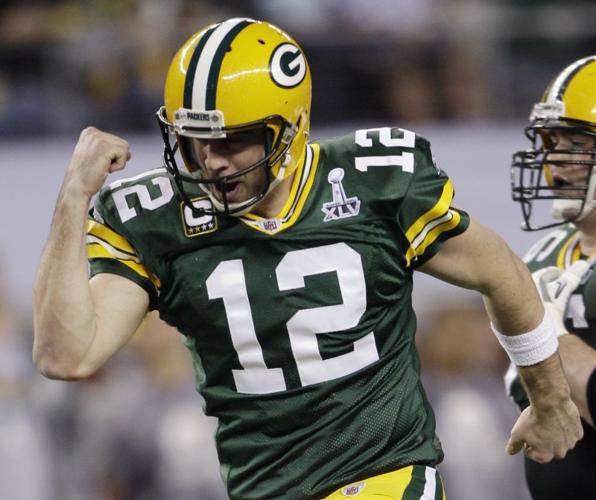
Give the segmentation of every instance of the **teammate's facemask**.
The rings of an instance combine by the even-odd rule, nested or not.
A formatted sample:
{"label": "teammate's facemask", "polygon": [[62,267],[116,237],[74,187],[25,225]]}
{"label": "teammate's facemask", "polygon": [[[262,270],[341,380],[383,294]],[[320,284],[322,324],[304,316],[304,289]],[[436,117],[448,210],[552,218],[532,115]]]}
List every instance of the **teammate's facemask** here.
{"label": "teammate's facemask", "polygon": [[[232,215],[241,215],[247,212],[284,179],[289,177],[303,160],[308,136],[311,93],[310,73],[305,57],[296,42],[281,30],[267,23],[241,18],[235,18],[208,27],[192,36],[179,50],[172,61],[165,83],[165,105],[158,110],[157,117],[164,142],[164,157],[165,167],[173,177],[182,201],[197,215],[216,212]],[[230,140],[242,133],[263,135],[264,158],[232,174],[217,178],[210,178],[197,152],[195,140]],[[241,178],[261,167],[265,171],[263,187],[246,200],[231,202],[226,195]],[[207,194],[214,209],[193,207],[193,202]],[[184,162],[184,169],[179,167],[176,158],[178,150]]]}
{"label": "teammate's facemask", "polygon": [[[522,229],[529,231],[544,229],[583,219],[596,208],[596,55],[577,60],[562,71],[548,86],[541,101],[534,106],[530,116],[530,124],[524,131],[531,144],[530,149],[514,152],[511,167],[511,190],[513,200],[520,203],[523,217]],[[550,204],[550,217],[538,208],[544,199]],[[569,146],[561,147],[555,140],[562,135],[567,135]],[[582,138],[580,142],[572,139]],[[577,171],[583,171],[580,176]]]}

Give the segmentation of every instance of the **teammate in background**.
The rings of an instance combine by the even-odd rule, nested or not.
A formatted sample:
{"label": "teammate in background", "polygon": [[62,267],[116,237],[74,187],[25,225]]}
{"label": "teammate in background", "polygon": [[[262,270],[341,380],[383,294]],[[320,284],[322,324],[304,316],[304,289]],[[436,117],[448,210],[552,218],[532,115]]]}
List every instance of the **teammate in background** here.
{"label": "teammate in background", "polygon": [[[592,477],[596,464],[596,432],[593,427],[596,401],[596,350],[596,276],[589,264],[596,254],[596,55],[577,60],[563,70],[548,86],[540,102],[533,107],[526,133],[531,142],[531,148],[514,154],[512,164],[512,195],[521,205],[526,230],[554,228],[528,251],[524,258],[532,274],[548,309],[556,309],[561,318],[556,329],[559,335],[559,350],[574,399],[583,418],[584,437],[564,459],[542,465],[526,456],[525,467],[527,482],[533,498],[554,500],[596,498],[596,485]],[[509,393],[523,409],[529,402],[515,369],[511,367],[506,378]]]}
{"label": "teammate in background", "polygon": [[[155,309],[184,335],[195,364],[197,387],[205,399],[205,412],[219,419],[216,441],[222,474],[231,499],[300,499],[343,498],[361,492],[359,498],[445,498],[436,466],[443,458],[433,414],[419,381],[419,362],[414,343],[415,319],[411,304],[412,273],[420,270],[457,285],[476,289],[482,294],[499,339],[519,366],[533,404],[521,415],[506,446],[511,454],[521,450],[542,463],[565,455],[581,435],[579,416],[561,367],[552,323],[545,311],[527,269],[498,236],[452,205],[454,187],[444,172],[435,167],[427,140],[400,128],[363,129],[337,139],[308,142],[312,77],[302,50],[290,36],[269,23],[237,18],[207,27],[191,37],[174,56],[165,84],[165,104],[157,114],[165,145],[165,167],[102,187],[110,172],[122,169],[131,156],[126,140],[90,127],[82,132],[66,175],[35,285],[35,363],[48,378],[77,379],[90,375],[128,341],[148,311]],[[86,217],[92,197],[98,193],[94,205]]]}

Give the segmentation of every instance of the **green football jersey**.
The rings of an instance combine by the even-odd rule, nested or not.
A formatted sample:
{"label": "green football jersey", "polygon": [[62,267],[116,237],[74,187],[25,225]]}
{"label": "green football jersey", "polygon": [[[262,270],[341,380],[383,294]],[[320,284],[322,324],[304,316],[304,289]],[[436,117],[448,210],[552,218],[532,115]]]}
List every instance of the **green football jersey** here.
{"label": "green football jersey", "polygon": [[[452,207],[453,185],[447,176],[434,165],[428,141],[409,131],[389,127],[363,130],[336,139],[310,143],[293,180],[290,197],[277,218],[267,219],[250,214],[241,217],[197,216],[181,203],[169,175],[160,169],[103,187],[90,213],[88,248],[92,275],[103,272],[116,273],[135,281],[149,292],[151,307],[159,310],[160,316],[180,331],[193,356],[198,390],[204,396],[206,414],[218,417],[216,443],[223,477],[232,499],[316,499],[349,482],[411,464],[436,465],[443,457],[436,435],[434,417],[419,379],[419,362],[414,343],[416,321],[411,302],[413,270],[435,254],[445,240],[466,230],[468,214]],[[210,199],[197,189],[193,203],[198,207],[211,207]]]}
{"label": "green football jersey", "polygon": [[[561,269],[565,269],[580,259],[589,258],[581,253],[578,230],[573,224],[568,223],[548,233],[531,247],[523,258],[531,272],[550,266],[555,266]],[[577,335],[594,348],[596,348],[596,274],[592,270],[570,297],[564,320],[566,330]],[[523,408],[529,404],[528,400],[519,378],[515,378],[511,383],[509,391],[515,402]]]}

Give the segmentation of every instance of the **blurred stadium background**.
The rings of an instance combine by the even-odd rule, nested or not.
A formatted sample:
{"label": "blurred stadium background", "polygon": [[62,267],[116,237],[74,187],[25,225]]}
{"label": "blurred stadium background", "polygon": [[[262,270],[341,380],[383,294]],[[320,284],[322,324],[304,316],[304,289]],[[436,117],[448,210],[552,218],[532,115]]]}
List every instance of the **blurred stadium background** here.
{"label": "blurred stadium background", "polygon": [[[457,203],[503,235],[520,255],[538,236],[519,231],[520,213],[509,197],[509,163],[512,151],[525,147],[523,127],[531,106],[539,97],[549,80],[571,61],[596,52],[596,5],[593,0],[352,0],[45,0],[0,1],[0,228],[0,497],[17,500],[218,500],[226,497],[218,475],[212,436],[214,423],[201,415],[201,400],[193,391],[189,362],[173,331],[151,316],[131,344],[91,380],[78,383],[50,382],[36,373],[31,363],[31,289],[37,263],[46,238],[58,189],[80,130],[89,124],[120,135],[131,142],[133,157],[124,176],[161,165],[162,144],[153,115],[162,101],[162,86],[169,61],[178,46],[197,29],[228,17],[247,16],[269,20],[292,33],[305,49],[313,74],[312,136],[321,138],[363,127],[398,125],[430,138],[436,162],[455,179]],[[437,412],[438,428],[447,456],[442,468],[450,498],[461,500],[527,500],[519,458],[506,457],[503,446],[517,411],[503,393],[501,377],[508,363],[490,333],[477,296],[422,277],[417,278],[415,300],[419,313],[421,355],[429,396]]]}

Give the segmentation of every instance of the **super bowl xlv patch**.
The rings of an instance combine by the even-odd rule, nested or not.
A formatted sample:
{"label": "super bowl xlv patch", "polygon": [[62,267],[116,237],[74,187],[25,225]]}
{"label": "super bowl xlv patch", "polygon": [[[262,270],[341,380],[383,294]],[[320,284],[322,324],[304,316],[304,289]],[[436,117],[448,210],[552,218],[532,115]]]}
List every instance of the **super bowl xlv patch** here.
{"label": "super bowl xlv patch", "polygon": [[[206,213],[195,215],[191,209],[183,203],[181,203],[182,216],[186,237],[194,237],[215,231],[217,228],[217,219],[214,215]],[[207,197],[193,200],[192,201],[194,208],[206,210],[213,212],[213,207],[211,202]]]}
{"label": "super bowl xlv patch", "polygon": [[341,182],[344,176],[344,170],[341,168],[335,168],[328,173],[328,181],[332,187],[332,193],[333,201],[324,203],[321,209],[325,214],[323,221],[325,222],[333,220],[351,217],[358,215],[360,206],[360,201],[356,196],[347,198]]}

